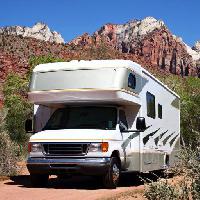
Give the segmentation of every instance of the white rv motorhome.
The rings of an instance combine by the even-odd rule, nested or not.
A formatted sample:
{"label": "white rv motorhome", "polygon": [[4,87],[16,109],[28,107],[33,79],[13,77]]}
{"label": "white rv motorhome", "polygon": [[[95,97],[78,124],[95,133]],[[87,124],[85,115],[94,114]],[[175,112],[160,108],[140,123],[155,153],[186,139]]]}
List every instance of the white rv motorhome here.
{"label": "white rv motorhome", "polygon": [[40,64],[34,68],[30,85],[29,99],[34,105],[34,121],[33,126],[29,119],[26,123],[26,128],[29,132],[32,125],[34,133],[30,138],[29,147],[29,156],[27,162],[27,166],[30,173],[31,181],[33,185],[46,185],[49,175],[70,174],[79,174],[97,176],[101,176],[106,187],[111,188],[115,188],[119,180],[120,172],[125,171],[146,172],[163,169],[174,164],[180,147],[180,111],[179,96],[171,90],[138,64],[134,62],[126,60],[106,60],[76,61],[43,64]]}

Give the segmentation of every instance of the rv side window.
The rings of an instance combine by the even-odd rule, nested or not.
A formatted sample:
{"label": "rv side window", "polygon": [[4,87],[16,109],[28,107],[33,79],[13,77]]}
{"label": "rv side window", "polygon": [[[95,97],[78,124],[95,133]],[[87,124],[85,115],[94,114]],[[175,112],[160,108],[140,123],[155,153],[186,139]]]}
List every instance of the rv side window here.
{"label": "rv side window", "polygon": [[162,105],[158,104],[158,118],[162,119]]}
{"label": "rv side window", "polygon": [[155,96],[149,92],[146,93],[147,107],[147,116],[155,119]]}
{"label": "rv side window", "polygon": [[129,87],[133,89],[137,88],[136,87],[136,78],[134,74],[130,73],[128,79],[128,87]]}

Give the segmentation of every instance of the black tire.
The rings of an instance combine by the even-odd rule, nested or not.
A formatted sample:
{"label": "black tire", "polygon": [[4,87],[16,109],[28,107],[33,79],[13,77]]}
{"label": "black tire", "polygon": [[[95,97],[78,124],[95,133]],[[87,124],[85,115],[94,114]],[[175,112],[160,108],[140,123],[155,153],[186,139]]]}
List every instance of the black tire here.
{"label": "black tire", "polygon": [[43,174],[30,174],[30,178],[31,184],[33,187],[46,187],[48,183],[49,175]]}
{"label": "black tire", "polygon": [[64,174],[61,174],[57,175],[57,178],[60,179],[69,179],[73,176],[72,175]]}
{"label": "black tire", "polygon": [[114,189],[116,188],[118,184],[121,171],[120,166],[120,162],[118,158],[114,157],[112,157],[110,162],[110,166],[107,173],[106,174],[103,178],[103,182],[105,187],[107,188]]}

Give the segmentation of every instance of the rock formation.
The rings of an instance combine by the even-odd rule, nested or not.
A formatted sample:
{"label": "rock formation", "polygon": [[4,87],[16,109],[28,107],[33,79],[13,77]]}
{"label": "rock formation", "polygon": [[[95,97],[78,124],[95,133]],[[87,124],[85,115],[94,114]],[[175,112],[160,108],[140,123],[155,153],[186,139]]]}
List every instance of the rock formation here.
{"label": "rock formation", "polygon": [[10,71],[25,73],[29,67],[28,64],[29,59],[33,56],[48,55],[69,60],[70,59],[129,59],[139,63],[146,68],[160,71],[163,73],[171,73],[183,76],[191,75],[200,77],[200,42],[197,42],[193,49],[183,42],[181,38],[172,34],[163,22],[152,17],[148,17],[142,20],[133,20],[123,24],[107,24],[103,26],[92,35],[86,33],[65,44],[63,39],[59,33],[49,30],[48,26],[42,23],[38,23],[31,28],[18,26],[0,28],[0,83],[5,79],[6,75]]}
{"label": "rock formation", "polygon": [[169,72],[183,76],[196,75],[197,73],[196,65],[194,61],[199,59],[197,52],[193,50],[182,41],[182,39],[171,34],[171,33],[165,25],[163,21],[157,20],[152,17],[148,17],[142,20],[134,20],[127,23],[121,25],[113,24],[107,24],[102,27],[91,36],[87,34],[77,38],[70,42],[71,44],[88,47],[93,41],[96,46],[103,40],[110,46],[118,50],[122,53],[127,54],[131,57],[131,54],[134,58],[136,57],[144,64],[149,66],[153,66],[156,68],[162,69]]}
{"label": "rock formation", "polygon": [[64,39],[62,37],[59,33],[55,31],[51,31],[47,25],[43,23],[38,22],[32,27],[13,26],[12,26],[0,28],[0,33],[6,34],[9,35],[16,35],[24,37],[28,37],[35,38],[40,40],[52,42],[59,43],[64,43]]}

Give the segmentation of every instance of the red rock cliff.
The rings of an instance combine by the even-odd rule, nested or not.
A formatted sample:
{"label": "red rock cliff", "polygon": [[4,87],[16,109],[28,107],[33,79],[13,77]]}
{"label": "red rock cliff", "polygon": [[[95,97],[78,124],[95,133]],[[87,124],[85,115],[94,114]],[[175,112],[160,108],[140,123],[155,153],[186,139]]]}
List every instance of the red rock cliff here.
{"label": "red rock cliff", "polygon": [[133,57],[137,63],[138,62],[143,65],[147,65],[156,68],[164,70],[171,73],[176,74],[183,76],[193,75],[197,75],[198,71],[191,55],[189,54],[185,45],[180,38],[173,35],[164,24],[164,22],[155,19],[151,17],[148,17],[143,20],[134,20],[122,25],[111,24],[107,24],[102,27],[91,36],[85,34],[70,42],[69,44],[72,45],[72,44],[86,47],[91,44],[96,45],[100,44],[103,41],[107,43],[108,45],[124,54],[128,54],[129,58]]}

